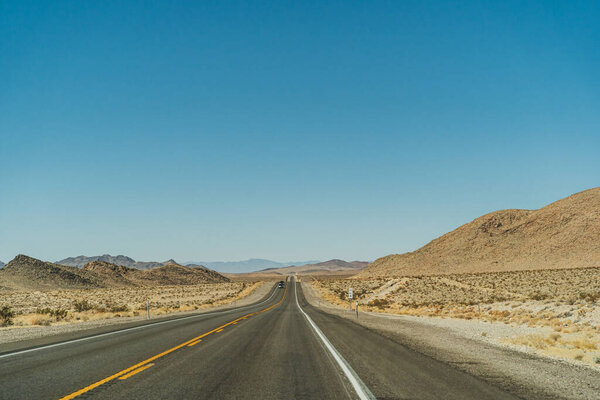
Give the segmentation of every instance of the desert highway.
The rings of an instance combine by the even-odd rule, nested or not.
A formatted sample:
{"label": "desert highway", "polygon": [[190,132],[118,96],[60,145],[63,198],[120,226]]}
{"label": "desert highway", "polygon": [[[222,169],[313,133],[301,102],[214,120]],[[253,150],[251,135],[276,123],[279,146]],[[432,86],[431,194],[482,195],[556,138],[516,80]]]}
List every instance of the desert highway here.
{"label": "desert highway", "polygon": [[305,300],[301,286],[292,278],[283,289],[274,287],[264,299],[252,305],[237,309],[204,314],[108,333],[0,354],[0,399],[306,399],[514,399],[512,395],[445,364],[413,351],[375,332],[348,321],[313,308]]}

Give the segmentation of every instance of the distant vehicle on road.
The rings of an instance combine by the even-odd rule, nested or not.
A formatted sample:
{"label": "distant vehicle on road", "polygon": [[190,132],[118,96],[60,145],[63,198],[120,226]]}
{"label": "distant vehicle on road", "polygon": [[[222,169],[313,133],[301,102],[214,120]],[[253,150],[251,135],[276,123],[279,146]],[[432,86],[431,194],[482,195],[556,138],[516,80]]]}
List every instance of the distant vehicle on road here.
{"label": "distant vehicle on road", "polygon": [[278,284],[279,289],[280,288],[284,288],[285,287],[285,283],[284,281],[280,281]]}

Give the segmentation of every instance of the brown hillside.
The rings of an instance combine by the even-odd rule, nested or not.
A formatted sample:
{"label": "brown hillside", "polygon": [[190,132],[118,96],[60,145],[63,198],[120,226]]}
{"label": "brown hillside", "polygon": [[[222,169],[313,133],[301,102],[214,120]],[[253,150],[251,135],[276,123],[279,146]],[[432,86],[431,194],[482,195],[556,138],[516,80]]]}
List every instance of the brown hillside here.
{"label": "brown hillside", "polygon": [[0,272],[0,286],[13,289],[39,290],[54,289],[79,288],[95,288],[102,287],[95,280],[93,276],[81,271],[75,267],[71,267],[63,266],[43,261],[23,255],[18,255],[3,268]]}
{"label": "brown hillside", "polygon": [[600,266],[600,187],[578,193],[537,210],[501,210],[480,217],[432,241],[423,247],[413,252],[391,255],[376,260],[357,276],[362,278],[389,276],[445,274],[452,273],[573,268]]}
{"label": "brown hillside", "polygon": [[101,283],[103,287],[119,287],[138,286],[136,282],[136,277],[141,271],[135,270],[137,269],[117,265],[102,261],[92,261],[82,267],[80,271],[91,274]]}
{"label": "brown hillside", "polygon": [[194,268],[180,265],[173,262],[163,266],[148,270],[142,270],[116,265],[101,261],[92,261],[84,266],[81,270],[91,272],[106,286],[114,287],[129,286],[151,286],[174,285],[190,285],[204,283],[213,283],[230,282],[230,279],[214,271],[201,267]]}
{"label": "brown hillside", "polygon": [[231,282],[230,279],[214,271],[203,268],[192,268],[173,263],[149,270],[141,271],[140,281],[145,283],[150,282],[162,285],[187,285],[203,283],[208,283]]}

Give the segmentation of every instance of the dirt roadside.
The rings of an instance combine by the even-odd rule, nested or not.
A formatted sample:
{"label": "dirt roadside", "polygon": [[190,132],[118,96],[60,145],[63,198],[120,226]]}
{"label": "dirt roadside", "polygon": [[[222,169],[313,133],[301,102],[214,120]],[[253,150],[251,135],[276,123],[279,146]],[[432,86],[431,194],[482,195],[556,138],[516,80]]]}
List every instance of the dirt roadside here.
{"label": "dirt roadside", "polygon": [[[141,316],[104,319],[73,323],[69,323],[57,324],[49,326],[40,326],[10,327],[0,328],[0,345],[34,339],[71,332],[78,332],[112,325],[117,326],[123,324],[144,320],[146,315],[139,315]],[[265,282],[245,297],[238,299],[232,305],[232,302],[198,310],[182,312],[177,312],[161,315],[161,317],[172,315],[185,316],[185,315],[207,313],[234,306],[241,307],[255,302],[266,296],[272,287],[272,282]]]}
{"label": "dirt roadside", "polygon": [[[388,314],[359,312],[358,320],[355,313],[336,306],[319,297],[310,284],[302,281],[302,288],[307,300],[311,305],[329,313],[340,316],[374,330],[385,336],[414,350],[427,355],[435,359],[452,365],[459,369],[527,399],[600,399],[600,368],[576,365],[560,360],[531,354],[495,344],[484,338],[476,338],[474,334],[466,332],[458,325],[453,327],[451,320],[393,315]],[[493,324],[488,324],[487,330],[493,329]]]}

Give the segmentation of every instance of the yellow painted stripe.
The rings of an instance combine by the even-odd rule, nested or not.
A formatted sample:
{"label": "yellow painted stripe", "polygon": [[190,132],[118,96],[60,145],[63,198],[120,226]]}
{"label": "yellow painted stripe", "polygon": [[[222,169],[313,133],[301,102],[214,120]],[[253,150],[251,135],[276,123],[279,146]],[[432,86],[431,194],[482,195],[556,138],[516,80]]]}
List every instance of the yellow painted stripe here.
{"label": "yellow painted stripe", "polygon": [[124,380],[148,368],[149,368],[155,364],[151,363],[149,364],[147,364],[129,373],[118,378],[120,380]]}
{"label": "yellow painted stripe", "polygon": [[188,344],[188,348],[189,347],[193,346],[202,341],[203,340],[199,340],[197,341],[196,341],[192,343]]}
{"label": "yellow painted stripe", "polygon": [[235,320],[229,322],[223,325],[192,339],[147,359],[130,367],[92,384],[88,386],[61,398],[58,400],[69,400],[77,397],[95,388],[135,370],[138,368],[143,366],[168,354],[203,338],[226,327],[227,326],[253,315],[267,311],[277,306],[282,303],[286,295],[287,289],[287,284],[283,294],[283,295],[280,301],[269,307],[257,312],[248,314]]}
{"label": "yellow painted stripe", "polygon": [[219,333],[217,332],[222,332],[223,330],[224,329],[220,329],[215,332]]}

